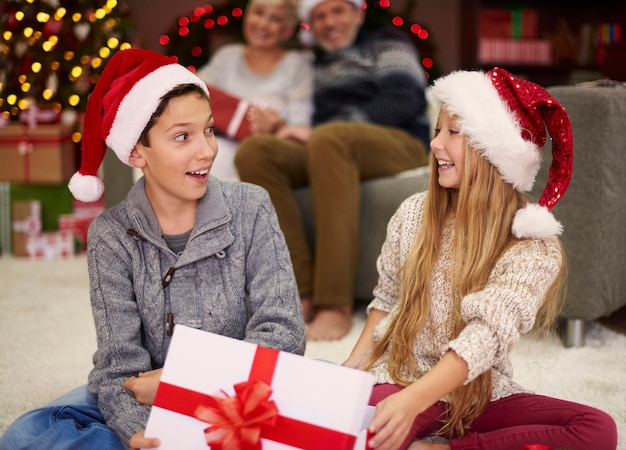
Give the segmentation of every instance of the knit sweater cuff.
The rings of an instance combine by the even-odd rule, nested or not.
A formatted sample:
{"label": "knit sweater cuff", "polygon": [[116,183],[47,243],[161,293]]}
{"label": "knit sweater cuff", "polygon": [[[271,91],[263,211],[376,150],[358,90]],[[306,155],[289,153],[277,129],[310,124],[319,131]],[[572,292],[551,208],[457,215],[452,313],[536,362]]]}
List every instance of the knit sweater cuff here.
{"label": "knit sweater cuff", "polygon": [[445,351],[452,350],[467,363],[469,372],[466,380],[464,384],[468,383],[493,366],[497,354],[498,342],[492,331],[486,326],[478,322],[474,322],[468,324],[458,337],[450,342]]}

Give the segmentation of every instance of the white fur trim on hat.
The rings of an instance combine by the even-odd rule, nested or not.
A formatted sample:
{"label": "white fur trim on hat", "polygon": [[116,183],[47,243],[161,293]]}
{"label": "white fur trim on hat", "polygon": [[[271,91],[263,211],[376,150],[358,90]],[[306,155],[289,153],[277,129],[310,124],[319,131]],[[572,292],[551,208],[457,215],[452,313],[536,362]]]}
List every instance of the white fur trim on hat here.
{"label": "white fur trim on hat", "polygon": [[[301,20],[306,22],[310,22],[310,14],[313,9],[321,3],[327,0],[300,0],[299,13]],[[362,8],[364,1],[362,0],[344,0],[353,4],[357,8]]]}
{"label": "white fur trim on hat", "polygon": [[439,107],[443,106],[451,114],[458,116],[457,123],[461,132],[467,136],[469,144],[484,155],[500,172],[504,180],[523,192],[530,191],[533,185],[541,163],[540,149],[530,141],[526,141],[522,136],[522,129],[516,116],[511,111],[507,104],[500,96],[487,75],[478,71],[458,71],[439,79],[434,84],[432,91],[433,98]]}
{"label": "white fur trim on hat", "polygon": [[162,97],[177,85],[188,83],[198,85],[209,95],[207,87],[197,76],[186,68],[178,64],[170,64],[159,67],[139,80],[122,99],[115,117],[105,141],[107,146],[114,151],[121,161],[128,164],[131,152],[160,102]]}
{"label": "white fur trim on hat", "polygon": [[533,203],[529,203],[523,208],[518,210],[515,215],[512,226],[512,231],[515,236],[519,238],[539,238],[546,239],[561,235],[563,229],[562,225],[546,207]]}

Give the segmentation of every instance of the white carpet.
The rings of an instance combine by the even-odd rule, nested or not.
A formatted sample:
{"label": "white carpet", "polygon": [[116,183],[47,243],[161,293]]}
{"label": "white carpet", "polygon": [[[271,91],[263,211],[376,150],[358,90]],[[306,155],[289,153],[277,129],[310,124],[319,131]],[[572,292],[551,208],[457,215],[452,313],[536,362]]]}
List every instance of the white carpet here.
{"label": "white carpet", "polygon": [[[91,366],[91,357],[95,349],[95,334],[89,303],[89,292],[85,257],[81,257],[60,261],[32,261],[4,256],[0,260],[0,434],[21,413],[41,405],[85,382]],[[589,325],[585,347],[565,349],[558,338],[539,339],[524,337],[513,353],[516,378],[521,384],[539,393],[592,405],[610,413],[617,421],[620,439],[619,450],[626,450],[626,336],[615,333],[596,323]],[[360,310],[355,316],[355,325],[349,336],[338,342],[308,344],[306,357],[319,358],[341,363],[348,355],[359,334],[364,321],[364,313]]]}

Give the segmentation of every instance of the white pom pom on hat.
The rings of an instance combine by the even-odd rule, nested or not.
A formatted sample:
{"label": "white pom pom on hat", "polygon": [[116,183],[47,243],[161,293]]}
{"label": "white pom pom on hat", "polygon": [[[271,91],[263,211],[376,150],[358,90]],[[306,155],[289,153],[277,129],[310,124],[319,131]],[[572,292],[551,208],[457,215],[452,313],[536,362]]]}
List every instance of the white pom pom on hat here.
{"label": "white pom pom on hat", "polygon": [[107,64],[89,97],[84,119],[81,160],[81,167],[71,178],[68,186],[73,196],[80,201],[89,202],[98,200],[104,192],[104,184],[96,175],[103,160],[107,147],[112,149],[123,163],[128,164],[131,152],[159,104],[162,97],[175,87],[182,84],[194,84],[200,86],[209,96],[206,83],[186,68],[177,63],[175,59],[146,49],[129,49],[118,51]]}
{"label": "white pom pom on hat", "polygon": [[542,161],[540,151],[546,141],[546,127],[552,139],[552,161],[549,171],[549,179],[537,204],[529,204],[516,213],[512,227],[513,234],[519,238],[531,237],[548,238],[562,234],[562,227],[550,211],[567,190],[571,177],[573,165],[573,142],[571,124],[565,109],[542,87],[529,81],[520,79],[500,68],[495,68],[487,73],[476,71],[456,71],[435,81],[432,91],[432,96],[439,107],[444,107],[449,113],[458,116],[457,124],[471,146],[482,154],[498,169],[504,180],[518,190],[524,192],[531,190]]}
{"label": "white pom pom on hat", "polygon": [[[299,13],[301,20],[306,22],[310,22],[310,15],[312,10],[321,3],[327,0],[301,0],[299,7]],[[357,8],[362,8],[364,4],[364,0],[344,0],[353,4]]]}

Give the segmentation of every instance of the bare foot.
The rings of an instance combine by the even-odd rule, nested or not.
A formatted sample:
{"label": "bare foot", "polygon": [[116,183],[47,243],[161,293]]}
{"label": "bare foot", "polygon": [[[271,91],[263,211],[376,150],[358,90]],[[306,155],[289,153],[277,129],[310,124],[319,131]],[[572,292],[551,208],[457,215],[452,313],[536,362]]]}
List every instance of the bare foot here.
{"label": "bare foot", "polygon": [[301,306],[302,308],[303,318],[305,323],[308,323],[312,321],[315,313],[315,309],[313,303],[311,294],[300,295]]}
{"label": "bare foot", "polygon": [[352,306],[341,306],[337,307],[318,309],[312,321],[308,327],[306,332],[307,336],[307,340],[314,341],[327,341],[338,340],[342,338],[349,332],[352,325]]}
{"label": "bare foot", "polygon": [[450,444],[435,443],[431,443],[420,440],[415,440],[406,450],[450,450],[451,448]]}

